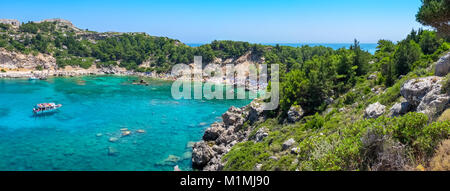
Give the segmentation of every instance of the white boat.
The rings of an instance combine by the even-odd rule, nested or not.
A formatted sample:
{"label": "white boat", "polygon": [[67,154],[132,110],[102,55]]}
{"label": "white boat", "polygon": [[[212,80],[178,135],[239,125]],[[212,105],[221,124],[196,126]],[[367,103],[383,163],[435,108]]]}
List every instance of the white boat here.
{"label": "white boat", "polygon": [[45,113],[55,111],[61,107],[63,106],[61,104],[49,103],[40,103],[42,104],[37,104],[33,109],[33,113],[36,114]]}

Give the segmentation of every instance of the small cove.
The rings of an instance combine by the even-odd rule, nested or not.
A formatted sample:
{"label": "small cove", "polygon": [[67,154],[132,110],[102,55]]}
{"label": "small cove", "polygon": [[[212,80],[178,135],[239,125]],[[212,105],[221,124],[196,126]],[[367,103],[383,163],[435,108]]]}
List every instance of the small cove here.
{"label": "small cove", "polygon": [[[82,76],[66,78],[51,78],[46,81],[29,81],[25,79],[0,79],[0,170],[132,170],[173,170],[173,166],[179,165],[182,170],[191,170],[191,153],[190,142],[200,140],[205,129],[212,123],[220,120],[220,116],[231,106],[241,107],[248,104],[251,100],[174,100],[171,95],[171,82],[156,80],[149,80],[149,86],[132,85],[132,81],[139,78],[130,76]],[[36,103],[53,102],[63,104],[62,108],[57,112],[37,117],[33,116],[31,109]],[[131,132],[130,136],[121,136],[124,129]]]}

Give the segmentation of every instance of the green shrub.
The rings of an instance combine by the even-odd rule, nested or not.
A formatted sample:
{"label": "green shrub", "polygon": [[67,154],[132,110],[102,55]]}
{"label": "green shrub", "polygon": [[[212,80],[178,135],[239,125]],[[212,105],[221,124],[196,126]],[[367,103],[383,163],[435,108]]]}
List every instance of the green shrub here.
{"label": "green shrub", "polygon": [[254,167],[263,160],[268,158],[269,156],[262,143],[255,143],[252,141],[247,142],[236,145],[232,149],[223,159],[227,161],[227,162],[224,168],[226,170],[230,170],[234,171],[239,170],[241,171],[246,170],[254,170]]}
{"label": "green shrub", "polygon": [[344,100],[344,104],[349,105],[355,102],[355,101],[358,97],[358,96],[355,92],[351,91],[350,91],[345,95]]}
{"label": "green shrub", "polygon": [[308,117],[304,120],[307,120],[305,126],[308,129],[318,129],[322,128],[325,123],[325,121],[324,117],[323,117],[317,113],[316,114],[310,117]]}

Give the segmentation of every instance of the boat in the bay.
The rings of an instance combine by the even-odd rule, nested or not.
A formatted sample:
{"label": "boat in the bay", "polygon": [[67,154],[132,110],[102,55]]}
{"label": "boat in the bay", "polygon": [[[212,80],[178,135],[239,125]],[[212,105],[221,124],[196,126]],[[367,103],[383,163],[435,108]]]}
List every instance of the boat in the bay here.
{"label": "boat in the bay", "polygon": [[36,114],[46,113],[55,111],[62,107],[62,104],[48,103],[40,103],[42,104],[37,104],[33,109],[33,113]]}

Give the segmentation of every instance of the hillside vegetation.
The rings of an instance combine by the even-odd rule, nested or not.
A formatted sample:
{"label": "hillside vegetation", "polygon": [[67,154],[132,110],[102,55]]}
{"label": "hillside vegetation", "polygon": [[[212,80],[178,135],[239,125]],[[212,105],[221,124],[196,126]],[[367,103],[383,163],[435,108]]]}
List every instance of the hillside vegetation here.
{"label": "hillside vegetation", "polygon": [[[434,76],[434,63],[450,49],[449,43],[436,35],[434,31],[411,31],[405,40],[395,43],[385,40],[379,40],[376,54],[367,58],[358,58],[358,52],[354,50],[339,50],[334,54],[315,57],[304,64],[302,68],[293,70],[284,75],[281,85],[282,92],[280,109],[276,111],[267,119],[260,121],[249,127],[252,131],[249,136],[249,140],[236,145],[221,159],[224,165],[223,170],[377,170],[418,170],[417,166],[430,168],[430,162],[441,142],[449,138],[450,132],[450,122],[448,118],[448,110],[436,121],[435,115],[440,116],[442,111],[431,116],[411,111],[404,115],[394,116],[386,110],[382,116],[371,119],[365,116],[365,110],[369,105],[377,102],[389,108],[404,101],[400,92],[402,86],[409,80],[430,76]],[[292,106],[302,107],[306,116],[294,123],[287,123],[288,112]],[[263,129],[268,135],[261,141],[255,141],[254,136]],[[443,81],[442,93],[448,94],[449,75]],[[448,101],[443,107],[448,108]],[[294,143],[285,148],[289,142]],[[352,52],[345,56],[344,52]]]}

